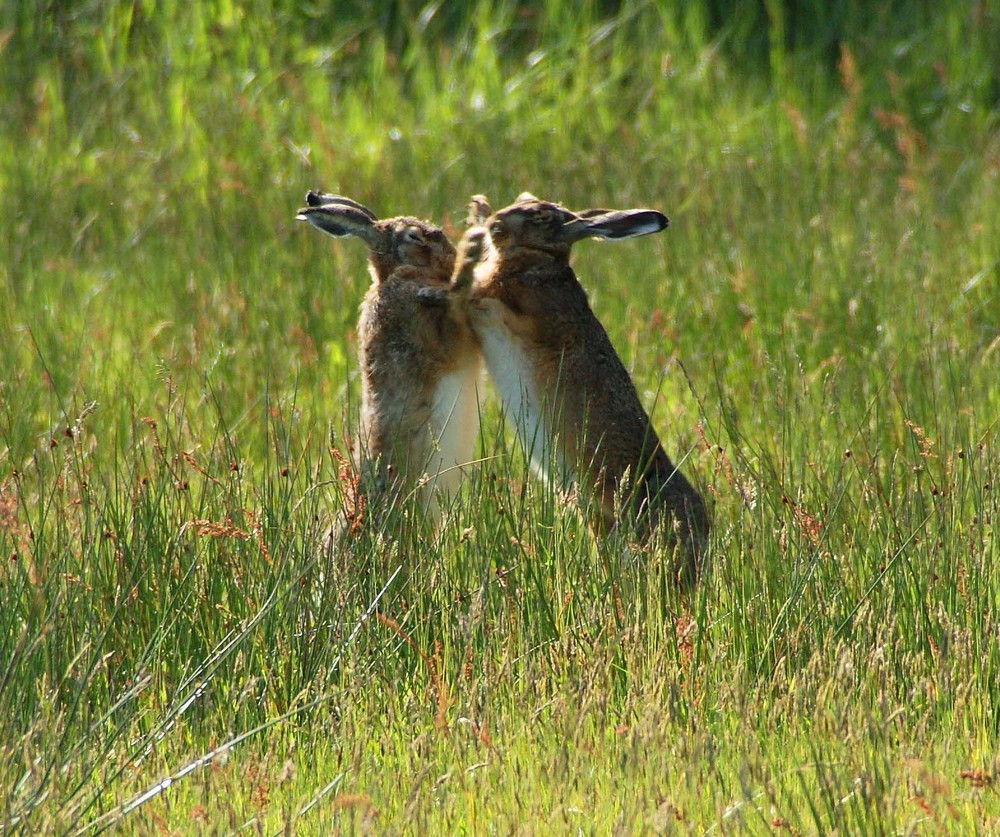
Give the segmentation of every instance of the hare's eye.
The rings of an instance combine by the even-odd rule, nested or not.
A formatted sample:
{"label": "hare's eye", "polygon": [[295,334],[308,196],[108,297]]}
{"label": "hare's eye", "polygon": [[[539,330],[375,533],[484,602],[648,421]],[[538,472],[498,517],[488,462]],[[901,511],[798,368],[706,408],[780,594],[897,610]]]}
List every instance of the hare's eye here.
{"label": "hare's eye", "polygon": [[420,244],[424,242],[424,238],[420,231],[411,227],[403,230],[403,239],[409,243],[413,243]]}

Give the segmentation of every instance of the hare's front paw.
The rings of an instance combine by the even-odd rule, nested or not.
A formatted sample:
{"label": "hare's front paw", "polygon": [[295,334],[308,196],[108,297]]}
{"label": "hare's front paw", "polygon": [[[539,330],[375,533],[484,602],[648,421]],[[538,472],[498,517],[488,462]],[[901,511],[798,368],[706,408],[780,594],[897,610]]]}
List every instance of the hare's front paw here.
{"label": "hare's front paw", "polygon": [[468,207],[468,215],[466,219],[466,225],[471,226],[483,224],[492,213],[488,200],[484,195],[476,194],[471,197]]}
{"label": "hare's front paw", "polygon": [[475,226],[467,230],[458,245],[453,276],[450,289],[462,296],[468,292],[472,285],[476,266],[480,263],[486,248],[487,230],[480,226]]}
{"label": "hare's front paw", "polygon": [[477,265],[481,260],[486,247],[486,240],[487,232],[485,228],[480,226],[475,226],[466,231],[459,245],[456,263],[461,269]]}

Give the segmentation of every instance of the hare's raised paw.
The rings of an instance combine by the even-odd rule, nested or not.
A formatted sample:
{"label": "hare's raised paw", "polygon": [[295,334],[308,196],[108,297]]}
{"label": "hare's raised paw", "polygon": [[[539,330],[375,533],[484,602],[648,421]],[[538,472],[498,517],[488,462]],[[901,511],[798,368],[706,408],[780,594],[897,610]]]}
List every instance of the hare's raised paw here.
{"label": "hare's raised paw", "polygon": [[481,194],[477,194],[472,196],[468,205],[468,215],[466,219],[466,226],[472,226],[483,223],[492,214],[492,210],[486,196]]}
{"label": "hare's raised paw", "polygon": [[456,265],[458,269],[462,269],[469,265],[474,266],[480,262],[486,247],[487,230],[481,226],[473,226],[467,230],[460,241],[456,258]]}
{"label": "hare's raised paw", "polygon": [[487,237],[488,233],[484,227],[475,226],[468,229],[459,243],[455,261],[455,267],[451,284],[451,291],[462,293],[467,292],[472,286],[475,269],[480,262],[486,249]]}

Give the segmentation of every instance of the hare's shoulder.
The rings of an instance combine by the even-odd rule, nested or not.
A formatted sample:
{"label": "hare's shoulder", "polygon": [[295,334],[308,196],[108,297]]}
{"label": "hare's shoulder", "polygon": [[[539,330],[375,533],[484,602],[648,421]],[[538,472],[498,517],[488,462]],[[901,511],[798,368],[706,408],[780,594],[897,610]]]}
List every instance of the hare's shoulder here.
{"label": "hare's shoulder", "polygon": [[435,314],[435,309],[445,307],[450,277],[401,269],[379,282],[373,283],[367,292],[362,303],[362,316],[386,318],[401,318],[405,320],[420,320]]}
{"label": "hare's shoulder", "polygon": [[360,349],[369,361],[408,364],[415,370],[449,370],[472,349],[473,339],[468,324],[448,303],[448,287],[437,282],[406,281],[397,279],[371,286],[361,307],[358,332]]}
{"label": "hare's shoulder", "polygon": [[417,294],[421,288],[447,288],[451,280],[451,269],[429,270],[427,268],[413,265],[400,265],[380,282],[375,285],[380,293],[410,296]]}
{"label": "hare's shoulder", "polygon": [[589,310],[588,298],[569,264],[530,264],[520,267],[516,264],[504,263],[493,281],[490,295],[496,296],[515,312],[534,316],[574,318]]}

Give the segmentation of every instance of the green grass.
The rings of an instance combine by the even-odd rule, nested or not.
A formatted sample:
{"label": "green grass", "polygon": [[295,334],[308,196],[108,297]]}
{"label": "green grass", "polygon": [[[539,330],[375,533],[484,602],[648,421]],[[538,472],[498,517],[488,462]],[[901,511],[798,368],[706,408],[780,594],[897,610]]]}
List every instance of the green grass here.
{"label": "green grass", "polygon": [[[728,4],[480,3],[467,14],[447,5],[333,13],[317,4],[207,3],[0,4],[0,696],[0,829],[16,833],[343,832],[988,833],[1000,827],[1000,569],[996,531],[1000,469],[1000,64],[1000,15],[993,4],[822,9],[806,3],[729,9]],[[340,496],[337,461],[358,418],[353,325],[367,280],[361,247],[314,236],[291,220],[307,188],[344,191],[382,214],[417,213],[460,229],[468,194],[484,191],[499,206],[525,188],[573,206],[658,206],[673,222],[664,235],[620,245],[579,244],[574,265],[668,447],[713,501],[712,570],[690,599],[675,592],[657,555],[622,555],[592,538],[566,501],[533,482],[491,399],[484,407],[481,455],[437,542],[429,543],[404,507],[343,563],[327,565],[312,546]]]}

